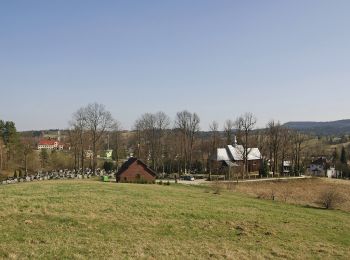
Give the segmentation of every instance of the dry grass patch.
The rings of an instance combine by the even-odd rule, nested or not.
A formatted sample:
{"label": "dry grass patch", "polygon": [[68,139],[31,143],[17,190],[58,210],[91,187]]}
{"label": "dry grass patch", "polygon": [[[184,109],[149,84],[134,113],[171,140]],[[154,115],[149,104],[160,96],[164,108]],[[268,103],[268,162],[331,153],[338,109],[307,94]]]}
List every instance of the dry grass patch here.
{"label": "dry grass patch", "polygon": [[248,194],[258,198],[281,201],[294,204],[305,205],[316,207],[334,208],[343,210],[350,211],[350,181],[321,178],[313,178],[309,179],[302,179],[288,180],[270,181],[246,183],[240,183],[234,187],[237,192]]}

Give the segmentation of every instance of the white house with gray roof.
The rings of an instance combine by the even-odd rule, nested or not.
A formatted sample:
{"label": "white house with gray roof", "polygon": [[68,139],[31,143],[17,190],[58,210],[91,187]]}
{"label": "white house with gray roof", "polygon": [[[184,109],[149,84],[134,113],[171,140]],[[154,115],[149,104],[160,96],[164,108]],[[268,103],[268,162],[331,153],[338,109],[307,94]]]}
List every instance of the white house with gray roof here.
{"label": "white house with gray roof", "polygon": [[[230,167],[236,167],[243,166],[244,162],[244,147],[241,145],[236,144],[236,141],[235,144],[231,145],[227,145],[223,148],[218,148],[216,153],[215,160],[224,164]],[[248,161],[248,168],[249,172],[252,172],[259,171],[261,165],[262,157],[262,156],[259,149],[257,148],[248,148],[247,153],[248,153],[247,157]]]}

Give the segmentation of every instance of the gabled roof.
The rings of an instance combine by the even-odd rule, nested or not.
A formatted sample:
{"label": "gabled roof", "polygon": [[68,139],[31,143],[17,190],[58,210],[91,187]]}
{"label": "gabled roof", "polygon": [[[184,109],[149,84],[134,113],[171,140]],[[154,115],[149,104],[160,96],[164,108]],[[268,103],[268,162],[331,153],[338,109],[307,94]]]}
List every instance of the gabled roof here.
{"label": "gabled roof", "polygon": [[41,140],[40,140],[38,144],[41,145],[53,145],[57,142],[58,145],[63,145],[63,144],[56,140],[51,140],[43,139]]}
{"label": "gabled roof", "polygon": [[156,172],[154,171],[145,164],[145,163],[138,159],[134,157],[130,157],[126,162],[125,161],[119,170],[116,175],[118,176],[120,175],[130,167],[133,163],[137,162],[143,166],[146,171],[150,174],[155,177],[157,176]]}
{"label": "gabled roof", "polygon": [[[236,146],[230,145],[228,145],[224,148],[219,148],[217,149],[217,153],[216,160],[219,161],[243,161],[244,149],[242,145],[234,145]],[[248,160],[260,160],[261,158],[261,154],[258,148],[248,148]]]}
{"label": "gabled roof", "polygon": [[313,163],[310,164],[317,165],[323,165],[327,163],[327,159],[324,157],[319,157],[319,158],[311,162]]}

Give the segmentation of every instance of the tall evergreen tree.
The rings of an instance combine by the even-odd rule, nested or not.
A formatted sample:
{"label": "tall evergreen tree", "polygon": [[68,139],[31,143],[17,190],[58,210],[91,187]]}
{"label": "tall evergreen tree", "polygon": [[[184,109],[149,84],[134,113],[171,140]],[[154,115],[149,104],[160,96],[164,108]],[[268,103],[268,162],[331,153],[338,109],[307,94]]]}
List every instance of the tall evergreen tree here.
{"label": "tall evergreen tree", "polygon": [[345,148],[343,145],[342,147],[340,159],[340,162],[343,164],[347,164],[347,157],[346,153]]}
{"label": "tall evergreen tree", "polygon": [[338,160],[339,156],[338,158],[338,153],[336,148],[334,148],[334,150],[332,154],[332,159],[334,165]]}
{"label": "tall evergreen tree", "polygon": [[49,159],[49,155],[46,149],[42,149],[40,152],[40,156],[41,166],[43,169],[45,168],[47,164]]}
{"label": "tall evergreen tree", "polygon": [[17,155],[20,148],[19,135],[17,132],[14,122],[10,121],[4,121],[0,120],[0,142],[2,146],[0,150],[1,150],[0,159],[1,160],[0,164],[0,168],[4,168],[5,169],[11,165],[11,167],[14,167],[18,162],[20,158]]}

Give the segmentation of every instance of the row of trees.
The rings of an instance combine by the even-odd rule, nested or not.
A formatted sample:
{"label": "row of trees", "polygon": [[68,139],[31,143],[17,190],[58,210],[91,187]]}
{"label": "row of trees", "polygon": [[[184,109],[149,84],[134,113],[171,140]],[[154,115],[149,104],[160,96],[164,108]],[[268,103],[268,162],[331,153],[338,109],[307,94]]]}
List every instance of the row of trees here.
{"label": "row of trees", "polygon": [[[234,119],[227,119],[222,127],[215,121],[211,122],[209,126],[209,132],[200,132],[200,119],[199,115],[186,110],[178,112],[173,120],[163,112],[142,114],[135,122],[132,131],[122,131],[120,124],[102,104],[93,103],[78,109],[73,115],[69,125],[66,142],[70,144],[71,150],[65,152],[64,157],[58,154],[51,154],[46,151],[34,152],[37,144],[30,137],[19,136],[13,123],[0,121],[0,171],[6,168],[21,168],[26,172],[35,168],[46,169],[63,167],[79,169],[90,167],[95,171],[97,164],[99,151],[113,148],[113,158],[116,162],[116,168],[128,156],[132,154],[146,162],[158,172],[175,173],[195,172],[218,173],[219,165],[214,163],[217,148],[237,142],[242,145],[243,175],[248,173],[248,158],[252,147],[257,147],[261,152],[264,162],[260,174],[274,173],[272,174],[283,173],[283,161],[290,161],[292,165],[291,173],[298,174],[304,170],[303,160],[308,156],[305,146],[308,137],[301,133],[285,128],[277,121],[270,121],[264,129],[256,129],[257,118],[251,113],[246,113]],[[91,152],[91,157],[87,159],[87,151]]]}
{"label": "row of trees", "polygon": [[[106,138],[108,141],[108,145],[113,148],[113,157],[116,161],[118,166],[120,159],[125,159],[127,154],[132,154],[145,161],[153,168],[159,171],[178,171],[187,172],[196,169],[203,169],[204,156],[199,157],[198,154],[202,154],[206,150],[201,151],[198,146],[198,136],[200,119],[198,115],[185,110],[177,113],[175,120],[172,122],[170,118],[164,112],[150,113],[146,113],[140,116],[135,122],[133,130],[122,137],[122,133],[120,123],[113,119],[110,112],[105,109],[103,105],[94,103],[81,108],[74,113],[70,123],[69,140],[74,160],[74,167],[83,169],[87,166],[90,166],[95,170],[98,151],[106,148]],[[86,150],[91,150],[93,156],[88,165],[86,165]]]}
{"label": "row of trees", "polygon": [[[69,138],[75,168],[91,167],[95,171],[96,167],[98,150],[106,149],[106,139],[108,140],[107,145],[113,147],[113,157],[116,161],[118,167],[120,160],[131,154],[145,161],[153,168],[160,172],[189,172],[202,171],[210,173],[218,170],[212,162],[218,148],[236,141],[243,146],[242,156],[244,163],[243,172],[248,173],[248,157],[252,147],[257,147],[261,150],[265,160],[269,159],[270,169],[274,174],[283,170],[283,161],[288,159],[293,162],[293,169],[297,172],[301,172],[301,156],[302,144],[305,140],[305,136],[282,127],[279,122],[270,121],[264,130],[255,130],[257,119],[252,113],[246,113],[233,120],[227,119],[221,132],[217,122],[213,121],[209,126],[209,137],[200,132],[200,117],[196,114],[186,110],[178,112],[173,120],[163,112],[151,113],[145,113],[136,120],[132,131],[122,135],[121,126],[101,104],[93,103],[79,109],[74,113],[70,123]],[[92,158],[86,163],[86,150],[91,150]]]}
{"label": "row of trees", "polygon": [[33,171],[40,168],[40,163],[37,163],[39,159],[34,152],[35,142],[31,138],[23,137],[18,133],[14,122],[10,121],[4,121],[0,120],[0,174],[4,173],[8,174],[17,170],[19,172],[26,174],[29,170]]}
{"label": "row of trees", "polygon": [[[218,122],[214,121],[209,125],[209,137],[199,133],[200,127],[200,119],[198,115],[185,110],[177,113],[172,125],[170,118],[162,112],[154,114],[144,114],[135,123],[135,127],[137,139],[137,156],[150,162],[154,169],[158,169],[162,165],[164,170],[164,161],[168,165],[178,165],[177,172],[188,172],[200,169],[209,173],[218,171],[217,165],[213,163],[217,148],[237,142],[242,145],[243,170],[243,174],[248,173],[248,157],[251,151],[251,147],[257,147],[262,152],[264,163],[268,166],[263,174],[267,174],[267,170],[274,174],[283,172],[284,161],[291,161],[291,173],[298,174],[302,172],[305,168],[302,163],[303,155],[302,153],[307,136],[299,132],[288,129],[284,127],[278,122],[270,120],[265,129],[259,130],[255,129],[257,121],[256,117],[251,113],[246,113],[238,117],[234,120],[230,119],[226,120],[221,132]],[[157,124],[157,122],[167,122],[164,124]]]}
{"label": "row of trees", "polygon": [[154,169],[165,171],[166,169],[171,170],[184,171],[186,172],[192,170],[194,163],[194,149],[198,136],[200,119],[197,114],[184,110],[185,111],[178,112],[174,121],[172,123],[170,118],[164,112],[150,113],[143,114],[134,124],[135,137],[131,141],[131,146],[138,157],[149,162]]}
{"label": "row of trees", "polygon": [[274,175],[277,173],[284,173],[284,161],[290,161],[291,165],[290,169],[293,174],[299,174],[305,170],[302,164],[302,151],[304,147],[303,145],[307,139],[307,136],[297,131],[292,130],[284,127],[279,122],[273,121],[269,121],[265,129],[260,131],[258,135],[258,144],[265,158],[269,160],[270,170]]}

